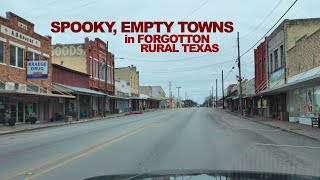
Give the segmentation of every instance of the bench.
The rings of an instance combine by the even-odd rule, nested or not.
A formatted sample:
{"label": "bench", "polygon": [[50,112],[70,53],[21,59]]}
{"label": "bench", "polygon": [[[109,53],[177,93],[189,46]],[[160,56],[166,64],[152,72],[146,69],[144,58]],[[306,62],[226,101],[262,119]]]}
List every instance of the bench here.
{"label": "bench", "polygon": [[311,117],[311,123],[312,127],[315,125],[317,125],[320,129],[319,124],[319,118],[317,118],[313,117],[312,119]]}

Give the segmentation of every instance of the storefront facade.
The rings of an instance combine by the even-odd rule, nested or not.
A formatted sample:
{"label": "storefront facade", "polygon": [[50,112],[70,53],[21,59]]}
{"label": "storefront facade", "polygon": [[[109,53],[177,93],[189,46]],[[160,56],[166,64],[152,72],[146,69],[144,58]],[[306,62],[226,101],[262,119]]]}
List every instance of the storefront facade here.
{"label": "storefront facade", "polygon": [[52,118],[54,109],[52,107],[52,102],[58,101],[59,98],[63,99],[68,98],[74,98],[73,96],[61,95],[57,94],[53,96],[52,91],[52,74],[51,51],[51,36],[42,36],[34,32],[34,24],[8,11],[5,18],[0,16],[0,70],[1,74],[0,79],[0,118],[3,118],[4,114],[9,114],[11,118],[16,119],[16,123],[21,123],[28,122],[31,117],[36,117],[39,122],[47,122]]}
{"label": "storefront facade", "polygon": [[308,125],[312,125],[311,124],[310,118],[315,117],[319,117],[320,111],[320,86],[308,86],[310,87],[298,88],[300,89],[290,90],[287,94],[287,101],[288,99],[287,105],[287,109],[289,113],[289,121],[293,122],[297,122]]}

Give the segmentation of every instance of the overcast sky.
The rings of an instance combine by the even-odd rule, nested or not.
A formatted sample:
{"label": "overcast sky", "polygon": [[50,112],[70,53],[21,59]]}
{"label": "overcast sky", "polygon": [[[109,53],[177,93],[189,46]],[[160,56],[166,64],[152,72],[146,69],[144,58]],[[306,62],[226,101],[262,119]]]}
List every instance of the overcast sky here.
{"label": "overcast sky", "polygon": [[[168,95],[169,88],[168,83],[172,82],[173,95],[177,96],[177,86],[181,86],[180,95],[183,99],[186,93],[189,98],[202,103],[215,83],[215,78],[218,78],[218,96],[221,96],[221,77],[213,74],[221,74],[221,70],[225,71],[225,76],[229,74],[225,81],[225,88],[228,84],[236,83],[237,68],[230,72],[237,54],[236,47],[236,32],[240,31],[240,40],[241,52],[246,51],[261,38],[295,0],[201,0],[164,0],[160,1],[142,0],[81,0],[77,1],[57,0],[1,0],[0,9],[0,16],[5,17],[5,12],[10,11],[34,23],[36,32],[42,35],[48,35],[52,36],[53,43],[83,43],[86,36],[92,39],[96,37],[109,42],[109,49],[117,57],[123,57],[127,59],[116,59],[116,67],[128,66],[132,64],[136,66],[140,72],[140,85],[161,85]],[[52,21],[116,21],[119,25],[121,21],[182,21],[233,21],[235,29],[233,33],[224,34],[220,33],[212,34],[212,43],[218,43],[221,51],[217,53],[141,53],[138,44],[129,45],[124,43],[124,34],[114,35],[106,33],[74,33],[68,32],[55,34],[50,31]],[[292,19],[320,17],[320,0],[299,0],[285,17],[287,19]],[[242,73],[245,78],[250,79],[254,77],[253,56],[253,49],[242,58]],[[178,33],[178,25],[172,33]],[[267,19],[265,18],[274,10]]]}

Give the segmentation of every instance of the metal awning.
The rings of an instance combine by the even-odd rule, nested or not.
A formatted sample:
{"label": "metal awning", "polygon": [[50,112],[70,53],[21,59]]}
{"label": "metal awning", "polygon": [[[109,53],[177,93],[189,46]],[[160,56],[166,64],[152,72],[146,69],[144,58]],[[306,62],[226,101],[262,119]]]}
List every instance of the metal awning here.
{"label": "metal awning", "polygon": [[282,85],[278,86],[278,87],[263,91],[261,91],[261,95],[272,95],[282,93],[284,93],[290,90],[297,89],[310,86],[314,86],[318,84],[320,84],[320,74],[316,74],[309,77],[301,79],[296,79],[298,80]]}
{"label": "metal awning", "polygon": [[106,94],[93,90],[90,89],[77,87],[66,85],[55,83],[52,85],[55,86],[55,87],[63,92],[73,93],[87,95],[101,96],[105,96]]}
{"label": "metal awning", "polygon": [[123,97],[119,96],[107,95],[108,97],[114,99],[119,99],[128,100],[131,98],[129,97]]}
{"label": "metal awning", "polygon": [[36,96],[41,96],[52,97],[69,98],[75,98],[75,96],[65,95],[58,94],[44,93],[34,92],[28,91],[12,90],[0,90],[0,94],[7,94],[12,95],[16,94],[21,95],[26,95],[31,96],[29,95]]}

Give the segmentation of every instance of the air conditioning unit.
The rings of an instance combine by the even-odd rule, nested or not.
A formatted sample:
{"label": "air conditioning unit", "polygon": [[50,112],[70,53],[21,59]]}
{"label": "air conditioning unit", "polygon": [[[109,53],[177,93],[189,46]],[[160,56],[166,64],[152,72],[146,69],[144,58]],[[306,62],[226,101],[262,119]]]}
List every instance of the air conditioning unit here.
{"label": "air conditioning unit", "polygon": [[15,90],[15,83],[13,82],[6,82],[5,86],[5,90]]}
{"label": "air conditioning unit", "polygon": [[26,91],[27,87],[26,84],[19,84],[18,89],[20,91]]}

